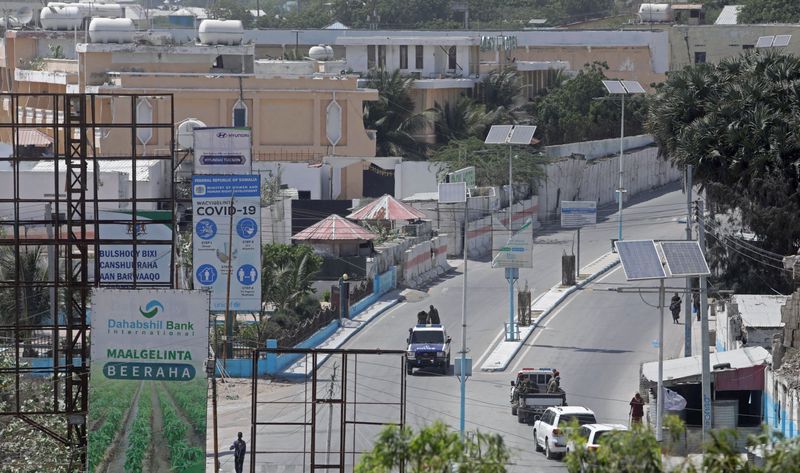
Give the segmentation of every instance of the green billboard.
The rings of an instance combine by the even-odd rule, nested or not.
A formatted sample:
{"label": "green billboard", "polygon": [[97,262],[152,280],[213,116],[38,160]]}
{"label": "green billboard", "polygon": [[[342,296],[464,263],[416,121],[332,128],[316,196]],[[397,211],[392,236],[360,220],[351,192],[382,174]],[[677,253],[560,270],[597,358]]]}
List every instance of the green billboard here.
{"label": "green billboard", "polygon": [[88,463],[90,472],[205,472],[207,384],[205,367],[208,356],[208,294],[198,291],[164,290],[121,290],[101,288],[94,290],[91,339],[91,370],[89,386],[88,441]]}

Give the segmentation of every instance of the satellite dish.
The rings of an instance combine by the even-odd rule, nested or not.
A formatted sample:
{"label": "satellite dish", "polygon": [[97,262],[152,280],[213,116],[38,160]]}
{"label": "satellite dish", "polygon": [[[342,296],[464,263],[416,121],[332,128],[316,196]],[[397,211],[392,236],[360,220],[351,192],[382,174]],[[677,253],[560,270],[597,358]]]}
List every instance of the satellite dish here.
{"label": "satellite dish", "polygon": [[16,19],[20,26],[23,26],[28,24],[32,21],[34,13],[32,8],[26,5],[19,8],[15,14]]}
{"label": "satellite dish", "polygon": [[195,118],[188,118],[179,124],[177,128],[176,139],[179,149],[193,149],[194,139],[193,130],[196,128],[201,128],[206,127],[206,124]]}

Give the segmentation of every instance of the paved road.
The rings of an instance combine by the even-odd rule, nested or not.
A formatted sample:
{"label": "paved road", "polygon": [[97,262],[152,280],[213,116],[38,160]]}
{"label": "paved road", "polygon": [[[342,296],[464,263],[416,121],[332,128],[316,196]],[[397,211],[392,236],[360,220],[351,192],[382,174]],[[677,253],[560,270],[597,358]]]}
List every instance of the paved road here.
{"label": "paved road", "polygon": [[[584,405],[594,409],[601,421],[627,423],[627,402],[638,385],[639,363],[657,358],[657,351],[652,342],[658,335],[657,310],[646,305],[637,294],[610,293],[605,288],[626,283],[619,268],[570,297],[537,330],[506,372],[486,373],[477,371],[467,384],[467,429],[501,433],[514,454],[512,471],[565,470],[562,463],[548,460],[533,451],[531,427],[520,424],[510,414],[508,394],[513,370],[523,367],[552,366],[560,369],[570,405]],[[453,358],[460,347],[462,268],[429,289],[425,299],[402,304],[386,313],[350,340],[346,348],[404,349],[408,327],[414,323],[416,313],[433,303],[439,310],[444,326],[453,338]],[[493,270],[487,262],[469,262],[468,346],[477,368],[499,337],[503,322],[508,319],[508,293],[502,270]],[[349,399],[358,399],[357,420],[392,421],[398,418],[396,406],[381,406],[370,402],[397,402],[400,394],[401,367],[398,359],[385,357],[360,358],[356,377],[351,359],[346,384]],[[459,422],[459,385],[456,377],[424,372],[407,378],[407,422],[414,427],[439,419],[457,429]],[[625,210],[624,239],[654,238],[659,239],[684,239],[684,226],[675,220],[685,213],[685,198],[679,190],[647,196]],[[573,246],[573,233],[546,226],[536,237],[533,269],[521,270],[521,282],[527,281],[536,296],[560,280],[560,256]],[[605,215],[595,227],[582,230],[581,259],[584,264],[607,252],[617,233],[616,214]],[[262,428],[258,440],[260,447],[268,444],[271,450],[302,450],[302,428],[295,426]],[[336,424],[340,417],[337,406],[317,405],[319,428],[316,447],[337,446],[341,435]],[[311,412],[290,404],[260,404],[259,417],[289,422],[310,418]],[[341,389],[341,360],[329,360],[320,376],[326,381],[317,386],[318,397],[325,397],[332,384],[334,392]],[[355,433],[351,427],[345,433],[348,450],[368,450],[379,428],[359,426]],[[667,323],[666,355],[676,357],[682,345],[683,325],[675,326]],[[303,385],[281,389],[263,400],[300,401],[308,394]],[[285,453],[269,457],[277,464],[302,464],[302,455]],[[324,454],[316,456],[318,462],[335,461]],[[657,302],[654,294],[642,296],[650,303]],[[335,419],[328,435],[328,422],[331,411]],[[334,383],[330,382],[335,364],[337,373]]]}

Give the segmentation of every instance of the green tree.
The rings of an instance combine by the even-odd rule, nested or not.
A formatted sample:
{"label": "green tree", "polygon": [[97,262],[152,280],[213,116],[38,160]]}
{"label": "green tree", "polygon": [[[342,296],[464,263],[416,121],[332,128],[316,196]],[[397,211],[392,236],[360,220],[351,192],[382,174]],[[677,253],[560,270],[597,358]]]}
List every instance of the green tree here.
{"label": "green tree", "polygon": [[[797,164],[800,153],[800,143],[796,138],[796,131],[800,125],[800,98],[795,92],[800,86],[800,60],[793,56],[769,52],[759,52],[721,61],[718,65],[694,65],[671,74],[652,99],[646,126],[653,135],[663,156],[680,168],[693,164],[695,181],[704,188],[708,199],[706,209],[721,218],[706,218],[712,249],[710,259],[717,282],[731,288],[751,292],[790,291],[788,273],[781,268],[780,255],[794,254],[800,246],[800,169]],[[743,232],[754,232],[756,242],[748,242],[734,236]]]}
{"label": "green tree", "polygon": [[[615,95],[610,99],[601,81],[606,79],[605,72],[608,68],[607,64],[595,62],[581,70],[574,78],[567,80],[553,88],[545,95],[537,100],[532,108],[546,145],[557,144],[618,137],[621,111],[621,106]],[[643,96],[626,97],[625,132],[626,136],[641,134],[643,130],[643,123],[646,116],[646,102]]]}
{"label": "green tree", "polygon": [[387,473],[395,471],[402,466],[410,473],[504,473],[510,457],[508,449],[499,435],[477,432],[473,438],[462,441],[458,433],[451,431],[441,422],[437,421],[416,433],[410,428],[387,427],[380,433],[372,450],[363,456],[355,469],[355,473]]}
{"label": "green tree", "polygon": [[[7,282],[18,282],[22,285],[18,291],[11,287],[0,288],[0,325],[13,325],[18,321],[22,325],[38,325],[50,317],[50,304],[49,289],[46,285],[48,277],[41,247],[21,247],[19,255],[19,272],[17,272],[17,261],[13,247],[3,245],[0,249],[0,281]],[[30,344],[30,337],[31,331],[26,330],[19,333],[26,341],[25,356],[32,356]]]}
{"label": "green tree", "polygon": [[795,0],[745,0],[740,3],[742,7],[738,15],[738,22],[746,24],[775,23],[796,23],[800,22],[800,3]]}
{"label": "green tree", "polygon": [[304,296],[313,293],[312,283],[314,274],[318,272],[322,265],[322,258],[314,253],[310,246],[302,245],[266,244],[262,248],[262,299],[279,310],[288,310],[301,301]]}
{"label": "green tree", "polygon": [[444,106],[436,103],[433,109],[427,112],[428,116],[434,123],[437,142],[446,144],[452,140],[460,140],[472,137],[482,137],[485,133],[487,128],[494,120],[494,114],[486,111],[486,106],[466,96],[462,96],[455,102]]}
{"label": "green tree", "polygon": [[[448,145],[438,149],[432,153],[430,160],[444,164],[445,171],[453,171],[470,166],[476,166],[476,185],[481,186],[494,186],[508,182],[508,149],[504,146],[496,146],[485,145],[482,138],[471,137],[466,139],[451,141]],[[518,147],[512,151],[513,178],[516,185],[520,184],[531,185],[542,175],[542,167],[547,160],[543,155],[533,151],[529,147]]]}
{"label": "green tree", "polygon": [[369,74],[367,87],[378,89],[379,95],[378,101],[366,102],[363,116],[365,128],[376,130],[377,136],[377,156],[401,156],[413,159],[420,159],[424,158],[425,145],[415,138],[414,134],[422,130],[429,120],[422,114],[414,111],[415,103],[411,96],[413,78],[402,76],[399,71],[389,72],[378,70]]}

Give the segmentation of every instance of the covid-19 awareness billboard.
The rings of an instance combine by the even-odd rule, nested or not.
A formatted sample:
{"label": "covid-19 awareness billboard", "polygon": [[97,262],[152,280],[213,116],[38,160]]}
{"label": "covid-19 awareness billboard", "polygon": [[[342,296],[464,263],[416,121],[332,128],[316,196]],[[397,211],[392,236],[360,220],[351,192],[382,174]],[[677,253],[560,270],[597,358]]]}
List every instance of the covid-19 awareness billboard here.
{"label": "covid-19 awareness billboard", "polygon": [[261,307],[261,243],[260,220],[260,177],[256,175],[194,175],[192,179],[193,213],[193,264],[194,288],[211,290],[211,311],[259,311]]}
{"label": "covid-19 awareness billboard", "polygon": [[201,291],[157,289],[122,290],[99,288],[94,291],[92,299],[91,362],[88,423],[89,428],[88,463],[90,472],[114,472],[133,471],[201,473],[205,471],[207,385],[205,368],[208,357],[208,344],[209,295]]}

